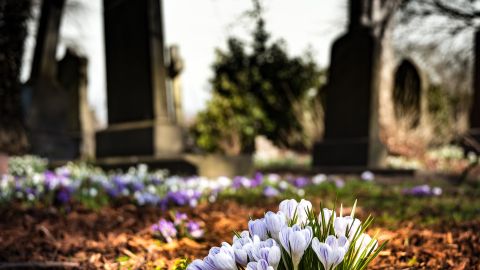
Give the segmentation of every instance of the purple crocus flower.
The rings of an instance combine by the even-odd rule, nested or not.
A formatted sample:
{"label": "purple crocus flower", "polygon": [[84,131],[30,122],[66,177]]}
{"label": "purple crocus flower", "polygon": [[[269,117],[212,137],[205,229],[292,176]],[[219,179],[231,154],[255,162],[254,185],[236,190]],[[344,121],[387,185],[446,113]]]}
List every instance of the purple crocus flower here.
{"label": "purple crocus flower", "polygon": [[374,181],[375,177],[375,175],[370,171],[364,171],[361,175],[361,179],[368,182]]}
{"label": "purple crocus flower", "polygon": [[293,185],[298,188],[302,188],[306,186],[308,183],[308,178],[304,177],[298,177],[293,180]]}
{"label": "purple crocus flower", "polygon": [[421,197],[424,196],[438,196],[442,194],[442,189],[439,187],[433,187],[433,188],[426,184],[425,185],[421,185],[413,187],[409,189],[408,188],[403,190],[403,194]]}
{"label": "purple crocus flower", "polygon": [[269,197],[274,197],[278,195],[279,193],[279,191],[275,188],[271,186],[268,186],[264,188],[263,192],[264,196]]}
{"label": "purple crocus flower", "polygon": [[182,191],[174,192],[171,191],[167,193],[167,198],[175,204],[181,206],[185,205],[188,203],[188,199],[185,193],[185,192]]}
{"label": "purple crocus flower", "polygon": [[133,191],[142,191],[144,188],[144,184],[140,182],[136,182],[132,183],[131,187]]}
{"label": "purple crocus flower", "polygon": [[155,177],[156,178],[152,178],[151,181],[151,183],[154,185],[160,185],[161,184],[161,180]]}
{"label": "purple crocus flower", "polygon": [[158,204],[160,208],[162,211],[166,211],[168,208],[168,201],[169,203],[168,197],[166,197],[164,198],[159,200]]}
{"label": "purple crocus flower", "polygon": [[187,214],[178,212],[176,212],[175,215],[175,222],[174,220],[175,225],[178,225],[182,223],[188,219],[188,218]]}
{"label": "purple crocus flower", "polygon": [[106,192],[110,197],[115,198],[119,196],[120,194],[120,193],[117,188],[110,186],[104,186],[104,188]]}
{"label": "purple crocus flower", "polygon": [[166,241],[169,243],[173,241],[173,239],[177,237],[177,230],[173,224],[173,223],[169,221],[162,218],[157,224],[152,225],[152,229],[153,233],[158,234]]}
{"label": "purple crocus flower", "polygon": [[246,178],[248,177],[240,176],[235,176],[233,182],[232,186],[235,190],[236,189],[243,187],[250,188],[248,187],[253,187],[253,186],[257,180]]}
{"label": "purple crocus flower", "polygon": [[263,180],[263,178],[264,178],[262,173],[258,172],[257,172],[251,180],[250,183],[250,187],[256,187],[262,184]]}
{"label": "purple crocus flower", "polygon": [[187,224],[187,226],[186,227],[188,232],[192,237],[197,239],[202,237],[204,233],[203,228],[202,230],[199,223],[192,220],[190,220]]}
{"label": "purple crocus flower", "polygon": [[53,190],[56,186],[58,181],[56,175],[51,171],[46,171],[45,173],[44,171],[45,185],[47,190]]}
{"label": "purple crocus flower", "polygon": [[177,235],[177,231],[173,223],[162,218],[157,224],[152,225],[151,230],[152,228],[153,233],[158,235],[162,237],[165,241],[169,243],[173,241],[173,240]]}
{"label": "purple crocus flower", "polygon": [[30,194],[35,195],[36,191],[33,189],[29,187],[27,187],[26,189],[25,187],[25,192],[27,195]]}
{"label": "purple crocus flower", "polygon": [[69,202],[71,197],[71,191],[67,188],[63,187],[57,192],[56,196],[56,200],[61,204],[65,204]]}
{"label": "purple crocus flower", "polygon": [[155,194],[150,193],[146,192],[136,192],[134,196],[137,201],[138,204],[141,205],[157,205],[160,203],[161,199]]}
{"label": "purple crocus flower", "polygon": [[122,190],[126,187],[126,185],[125,181],[121,178],[122,177],[117,175],[113,177],[112,181],[117,188],[121,191]]}
{"label": "purple crocus flower", "polygon": [[237,189],[241,187],[242,187],[242,178],[244,177],[236,176],[233,179],[232,188]]}
{"label": "purple crocus flower", "polygon": [[344,187],[345,186],[345,182],[342,178],[338,177],[334,177],[333,181],[334,181],[335,186],[340,189]]}

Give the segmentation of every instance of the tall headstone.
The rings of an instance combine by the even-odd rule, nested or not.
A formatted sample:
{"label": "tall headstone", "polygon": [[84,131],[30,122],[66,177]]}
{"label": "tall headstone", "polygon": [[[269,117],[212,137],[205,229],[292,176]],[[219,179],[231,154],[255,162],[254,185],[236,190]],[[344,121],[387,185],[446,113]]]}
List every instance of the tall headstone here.
{"label": "tall headstone", "polygon": [[56,54],[59,35],[60,24],[65,0],[44,0],[42,4],[40,20],[37,33],[35,49],[30,78],[24,90],[24,104],[27,129],[32,153],[55,160],[71,159],[78,156],[78,140],[71,132],[69,120],[69,111],[72,105],[69,102],[69,93],[62,87],[57,78],[57,67]]}
{"label": "tall headstone", "polygon": [[473,94],[473,101],[472,106],[470,112],[469,122],[470,126],[469,135],[475,139],[476,143],[480,144],[480,30],[477,30],[474,37],[474,59]]}
{"label": "tall headstone", "polygon": [[58,81],[62,86],[64,91],[68,92],[68,99],[66,102],[70,105],[67,114],[68,119],[67,126],[67,131],[75,143],[75,148],[76,152],[75,157],[90,158],[94,157],[94,139],[95,129],[93,115],[91,114],[90,107],[88,103],[87,92],[87,80],[88,62],[87,58],[80,55],[71,48],[67,48],[65,55],[62,60],[58,62]]}
{"label": "tall headstone", "polygon": [[107,88],[108,128],[96,134],[96,157],[149,156],[182,152],[183,147],[181,130],[176,126],[168,109],[168,101],[166,89],[166,71],[164,57],[164,42],[161,5],[161,1],[157,0],[104,0],[104,15]]}
{"label": "tall headstone", "polygon": [[384,156],[384,149],[379,139],[378,116],[378,105],[381,43],[375,35],[374,29],[369,23],[371,21],[373,9],[372,0],[349,0],[350,18],[348,32],[333,44],[331,56],[331,63],[326,91],[325,124],[324,140],[314,145],[313,164],[317,167],[380,167]]}

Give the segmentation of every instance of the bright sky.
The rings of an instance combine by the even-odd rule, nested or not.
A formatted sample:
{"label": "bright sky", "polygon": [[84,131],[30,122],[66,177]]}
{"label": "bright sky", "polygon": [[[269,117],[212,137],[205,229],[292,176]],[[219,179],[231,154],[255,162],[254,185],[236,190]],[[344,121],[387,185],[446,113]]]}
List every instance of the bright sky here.
{"label": "bright sky", "polygon": [[[187,117],[192,117],[203,108],[210,95],[208,79],[212,77],[211,66],[214,60],[214,51],[216,47],[224,48],[227,37],[232,34],[247,38],[246,32],[249,25],[244,22],[238,23],[241,16],[244,11],[251,9],[252,5],[250,0],[163,0],[166,40],[167,45],[178,44],[186,66],[182,75],[183,97],[183,107]],[[344,31],[346,18],[346,0],[265,0],[266,12],[266,27],[272,34],[273,39],[282,38],[286,40],[289,52],[293,55],[300,55],[309,47],[314,51],[317,62],[322,66],[328,65],[331,42]],[[81,0],[86,7],[81,10],[69,12],[64,18],[61,29],[61,45],[58,52],[59,58],[63,55],[66,45],[75,46],[89,58],[89,102],[96,112],[101,123],[106,123],[106,108],[105,73],[103,38],[102,0]],[[34,41],[31,36],[27,42],[26,59],[27,63],[31,58]],[[22,72],[22,79],[27,80],[29,73],[29,65]]]}

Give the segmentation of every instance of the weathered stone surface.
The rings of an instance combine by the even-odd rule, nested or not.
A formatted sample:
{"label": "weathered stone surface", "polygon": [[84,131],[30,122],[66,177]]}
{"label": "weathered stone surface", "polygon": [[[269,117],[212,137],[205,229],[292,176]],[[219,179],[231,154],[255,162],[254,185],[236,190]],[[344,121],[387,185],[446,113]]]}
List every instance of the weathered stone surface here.
{"label": "weathered stone surface", "polygon": [[34,154],[49,158],[53,160],[64,159],[72,159],[79,156],[79,137],[72,133],[78,123],[78,116],[76,121],[70,121],[79,114],[72,113],[74,108],[78,108],[78,94],[67,91],[58,80],[56,54],[61,18],[65,0],[47,0],[42,3],[42,11],[38,31],[30,79],[24,90],[24,102],[26,122],[29,140],[31,147],[30,151]]}
{"label": "weathered stone surface", "polygon": [[94,156],[95,142],[94,138],[96,121],[88,103],[87,92],[87,83],[88,61],[86,57],[81,56],[72,49],[67,47],[66,53],[62,60],[58,63],[58,80],[62,86],[63,90],[68,93],[68,99],[66,102],[70,105],[68,109],[68,114],[67,131],[77,144],[78,153],[77,157],[90,158]]}
{"label": "weathered stone surface", "polygon": [[314,165],[319,166],[378,166],[379,159],[376,155],[376,149],[380,148],[378,139],[377,100],[378,93],[375,84],[377,73],[378,43],[367,27],[347,34],[334,43],[332,50],[332,58],[326,96],[325,129],[324,141],[316,145],[314,151]]}
{"label": "weathered stone surface", "polygon": [[325,133],[323,141],[314,145],[313,164],[317,167],[350,167],[354,166],[373,167],[380,167],[385,153],[379,139],[378,104],[380,69],[381,43],[371,27],[366,22],[371,14],[367,4],[372,1],[362,1],[350,0],[350,20],[349,31],[334,43],[332,50],[331,63],[326,91],[325,124]]}
{"label": "weathered stone surface", "polygon": [[155,0],[138,1],[134,0],[119,1],[115,0],[104,0],[105,47],[106,51],[107,79],[107,102],[109,127],[105,130],[97,133],[97,157],[141,155],[158,155],[164,153],[177,153],[183,150],[183,136],[177,136],[174,116],[170,113],[166,85],[166,72],[164,56],[164,44],[161,5],[161,1]]}

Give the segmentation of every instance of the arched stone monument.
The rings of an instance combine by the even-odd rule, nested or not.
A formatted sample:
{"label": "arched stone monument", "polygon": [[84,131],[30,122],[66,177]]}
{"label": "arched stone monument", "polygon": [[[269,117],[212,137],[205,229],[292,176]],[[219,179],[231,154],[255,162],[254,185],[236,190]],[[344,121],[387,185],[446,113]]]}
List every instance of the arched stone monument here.
{"label": "arched stone monument", "polygon": [[394,88],[393,86],[392,100],[394,107],[394,113],[397,120],[401,120],[403,119],[409,121],[410,128],[418,127],[420,123],[422,112],[422,105],[423,85],[420,73],[411,60],[404,59],[395,71]]}

